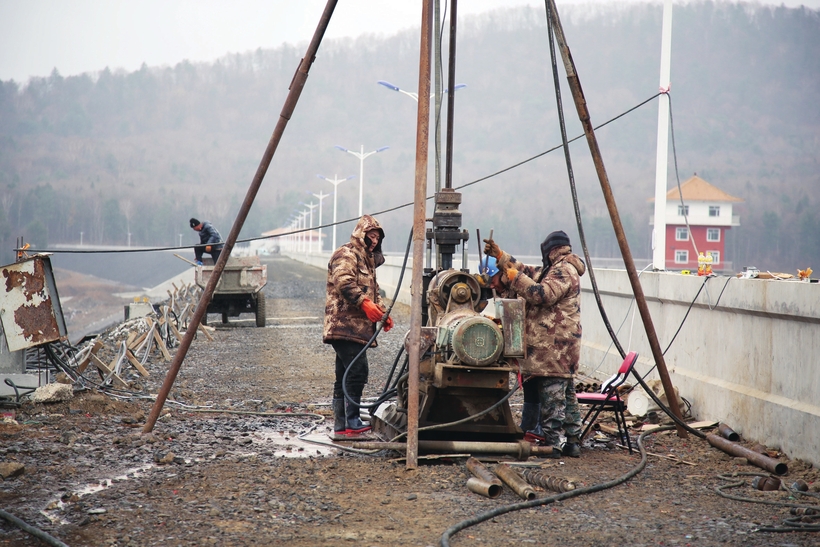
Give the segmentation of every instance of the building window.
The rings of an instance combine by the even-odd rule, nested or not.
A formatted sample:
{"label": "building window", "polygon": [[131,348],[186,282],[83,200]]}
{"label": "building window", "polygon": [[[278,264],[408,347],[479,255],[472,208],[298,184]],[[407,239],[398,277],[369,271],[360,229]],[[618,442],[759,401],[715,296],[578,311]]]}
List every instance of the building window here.
{"label": "building window", "polygon": [[680,264],[684,264],[688,263],[688,250],[675,250],[675,263]]}
{"label": "building window", "polygon": [[720,262],[720,252],[718,251],[706,251],[706,255],[711,255],[712,259],[712,262],[713,266],[719,264]]}
{"label": "building window", "polygon": [[707,242],[720,242],[720,228],[707,228]]}
{"label": "building window", "polygon": [[675,239],[678,241],[686,241],[689,239],[688,228],[686,227],[676,227]]}
{"label": "building window", "polygon": [[709,206],[709,216],[712,217],[719,217],[720,215],[720,206]]}
{"label": "building window", "polygon": [[687,205],[678,205],[678,216],[688,216],[689,214],[689,206]]}

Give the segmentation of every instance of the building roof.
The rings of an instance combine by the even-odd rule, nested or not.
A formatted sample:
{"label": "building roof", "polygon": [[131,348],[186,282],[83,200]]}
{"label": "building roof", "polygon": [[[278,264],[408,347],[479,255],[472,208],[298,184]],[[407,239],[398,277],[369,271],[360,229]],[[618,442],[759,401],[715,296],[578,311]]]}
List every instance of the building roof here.
{"label": "building roof", "polygon": [[[684,201],[735,202],[743,202],[744,200],[740,198],[732,196],[701,178],[695,174],[690,178],[681,184],[681,190]],[[677,186],[674,188],[668,191],[666,196],[668,200],[680,200]],[[654,197],[649,199],[650,202],[654,201]]]}

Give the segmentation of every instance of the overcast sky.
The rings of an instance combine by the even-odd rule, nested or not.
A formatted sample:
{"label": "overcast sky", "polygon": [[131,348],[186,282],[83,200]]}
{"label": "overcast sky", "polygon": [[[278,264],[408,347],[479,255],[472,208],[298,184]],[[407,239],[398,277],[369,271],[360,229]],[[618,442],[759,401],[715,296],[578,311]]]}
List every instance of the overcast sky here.
{"label": "overcast sky", "polygon": [[[185,59],[193,61],[211,61],[226,54],[279,46],[284,42],[297,43],[311,38],[326,0],[0,0],[0,80],[27,81],[30,76],[47,76],[55,67],[64,76],[108,68],[135,71],[144,62],[150,66],[173,65]],[[417,0],[342,0],[338,3],[326,37],[356,36],[366,33],[390,34],[419,24],[421,2]],[[473,14],[496,8],[528,4],[543,7],[543,0],[464,0],[458,4],[459,15]],[[820,8],[820,0],[783,0],[783,4],[792,7],[803,5],[816,9]],[[558,7],[571,3],[580,3],[585,0],[557,0]],[[782,2],[761,2],[778,5]]]}

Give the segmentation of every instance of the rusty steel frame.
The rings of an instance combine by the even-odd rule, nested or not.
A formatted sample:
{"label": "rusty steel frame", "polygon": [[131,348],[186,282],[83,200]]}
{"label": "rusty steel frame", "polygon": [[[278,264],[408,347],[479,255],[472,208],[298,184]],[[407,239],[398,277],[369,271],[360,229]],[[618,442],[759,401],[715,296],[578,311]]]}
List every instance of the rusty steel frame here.
{"label": "rusty steel frame", "polygon": [[188,329],[180,344],[149,416],[143,429],[144,434],[152,431],[177,375],[209,303],[239,234],[242,228],[286,127],[292,115],[306,82],[308,75],[338,0],[328,0],[308,48],[295,73],[277,123],[223,248],[222,252],[214,267],[214,271],[206,286],[190,321],[193,328]]}
{"label": "rusty steel frame", "polygon": [[[429,139],[432,21],[432,0],[423,0],[421,24],[417,122],[416,139],[416,154],[414,188],[413,245],[413,265],[420,265],[424,264],[427,172]],[[411,284],[411,318],[408,342],[409,350],[406,462],[406,469],[416,469],[418,465],[419,376],[422,306],[423,268],[413,266]]]}
{"label": "rusty steel frame", "polygon": [[[563,30],[554,0],[546,0],[555,36],[563,61],[569,85],[580,121],[583,127],[612,223],[625,265],[633,292],[664,390],[672,413],[682,421],[683,417],[674,390],[642,288],[620,218],[615,200],[591,121],[585,98]],[[679,437],[686,438],[688,434],[683,426],[675,424]]]}

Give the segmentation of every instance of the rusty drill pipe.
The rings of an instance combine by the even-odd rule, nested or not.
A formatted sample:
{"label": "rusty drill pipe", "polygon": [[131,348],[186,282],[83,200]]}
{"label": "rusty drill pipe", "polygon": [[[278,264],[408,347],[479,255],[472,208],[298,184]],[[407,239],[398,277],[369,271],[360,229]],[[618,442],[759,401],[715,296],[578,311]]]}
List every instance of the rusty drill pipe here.
{"label": "rusty drill pipe", "polygon": [[501,482],[500,479],[478,460],[473,457],[467,458],[466,465],[467,469],[478,479],[485,482],[501,486]]}
{"label": "rusty drill pipe", "polygon": [[[668,406],[673,414],[682,422],[683,418],[652,319],[628,243],[592,124],[587,104],[555,4],[555,0],[547,0],[555,36],[559,46],[569,85],[580,121],[584,130],[589,148],[619,246],[634,296],[661,381],[667,396]],[[689,435],[684,427],[676,423],[678,437],[685,438]]]}
{"label": "rusty drill pipe", "polygon": [[196,333],[201,320],[207,309],[225,266],[257,194],[287,125],[291,117],[304,87],[311,67],[338,0],[328,0],[325,8],[309,45],[305,56],[300,62],[291,84],[277,123],[252,181],[229,234],[225,242],[220,256],[216,263],[212,274],[201,296],[198,304],[190,320],[192,327],[187,330],[173,359],[167,374],[144,426],[143,433],[150,433],[154,427]]}
{"label": "rusty drill pipe", "polygon": [[[430,1],[424,1],[422,7],[417,111],[416,146],[414,180],[413,239],[413,264],[422,265],[424,261],[427,173],[429,138],[431,57],[432,31],[432,7]],[[419,441],[418,437],[419,397],[420,334],[422,326],[422,301],[423,267],[414,267],[412,271],[411,288],[411,313],[409,334],[407,404],[407,428],[406,469],[416,469],[418,464]]]}
{"label": "rusty drill pipe", "polygon": [[[477,453],[508,454],[516,456],[519,460],[525,460],[530,456],[550,456],[553,452],[553,447],[535,446],[526,441],[510,442],[447,441],[438,440],[419,440],[418,449],[429,452],[433,451],[444,453]],[[403,452],[407,449],[406,443],[398,442],[359,441],[344,445],[357,449],[372,450],[393,450]]]}
{"label": "rusty drill pipe", "polygon": [[737,442],[740,440],[740,436],[732,429],[724,423],[718,423],[718,430],[721,436],[726,439],[733,442]]}
{"label": "rusty drill pipe", "polygon": [[532,484],[552,491],[561,493],[569,491],[575,490],[576,486],[573,482],[557,477],[546,474],[544,471],[536,469],[524,469],[522,473],[526,481]]}
{"label": "rusty drill pipe", "polygon": [[471,491],[478,494],[492,499],[497,497],[501,494],[503,487],[500,481],[496,478],[497,483],[493,483],[485,481],[476,477],[470,477],[466,484],[467,488]]}
{"label": "rusty drill pipe", "polygon": [[730,455],[737,457],[744,457],[750,463],[771,473],[778,475],[784,475],[788,472],[788,468],[786,464],[775,460],[746,448],[738,444],[734,443],[714,434],[707,434],[706,439],[712,446],[720,449]]}
{"label": "rusty drill pipe", "polygon": [[495,472],[501,480],[511,488],[520,498],[527,500],[533,500],[536,496],[535,491],[529,483],[525,480],[513,469],[509,466],[501,464],[495,467]]}

